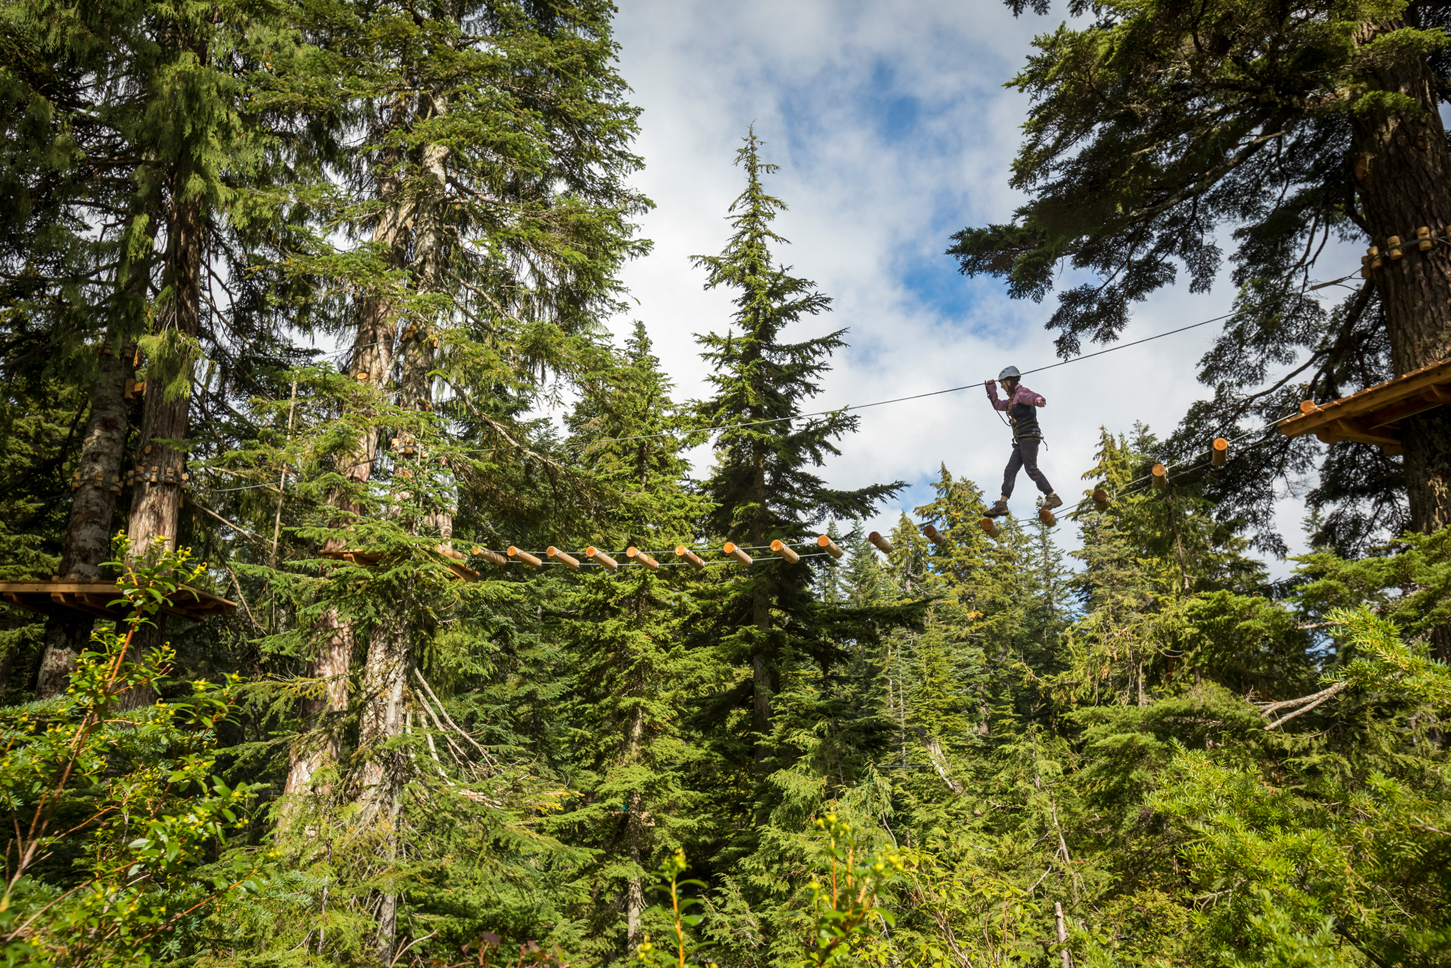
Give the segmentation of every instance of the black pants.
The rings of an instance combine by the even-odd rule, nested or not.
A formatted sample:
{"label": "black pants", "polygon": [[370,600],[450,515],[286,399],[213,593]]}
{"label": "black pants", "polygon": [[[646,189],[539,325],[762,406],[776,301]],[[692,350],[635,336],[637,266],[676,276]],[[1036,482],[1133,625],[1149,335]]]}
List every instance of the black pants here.
{"label": "black pants", "polygon": [[1005,470],[1001,493],[1003,497],[1011,497],[1014,489],[1016,478],[1020,468],[1026,469],[1028,476],[1045,496],[1054,490],[1043,473],[1038,467],[1037,458],[1041,439],[1035,438],[1015,439],[1011,456]]}

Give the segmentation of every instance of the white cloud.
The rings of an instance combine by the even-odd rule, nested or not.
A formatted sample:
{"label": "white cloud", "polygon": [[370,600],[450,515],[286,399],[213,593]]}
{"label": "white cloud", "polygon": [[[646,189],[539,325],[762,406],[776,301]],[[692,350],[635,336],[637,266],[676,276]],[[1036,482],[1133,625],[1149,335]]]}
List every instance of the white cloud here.
{"label": "white cloud", "polygon": [[[639,305],[616,329],[642,318],[681,398],[705,395],[706,372],[692,334],[728,327],[729,293],[702,291],[704,273],[689,266],[689,255],[719,252],[728,234],[727,209],[743,182],[731,161],[750,123],[767,143],[763,155],[782,166],[767,187],[789,205],[776,226],[793,244],[778,255],[834,298],[834,312],[802,328],[796,339],[848,326],[850,348],[837,356],[816,409],[861,403],[982,381],[1010,362],[1025,370],[1055,362],[1051,334],[1041,328],[1052,306],[1011,301],[998,281],[957,278],[944,251],[953,230],[1009,218],[1019,198],[1007,185],[1028,98],[1002,87],[1028,56],[1032,36],[1057,24],[1035,16],[1016,21],[998,0],[951,4],[903,0],[894,3],[626,0],[616,20],[622,72],[643,111],[638,149],[648,165],[636,182],[659,206],[643,222],[655,251],[627,267],[624,277]],[[1040,463],[1068,502],[1079,493],[1102,426],[1119,433],[1141,420],[1165,436],[1204,390],[1193,375],[1216,330],[1211,326],[1025,379],[1050,401],[1041,417],[1049,445]],[[860,431],[823,473],[838,488],[902,478],[913,486],[870,525],[887,529],[902,509],[926,500],[940,463],[995,493],[1009,449],[1008,435],[977,389],[864,411]],[[1231,288],[1223,282],[1207,295],[1190,295],[1186,285],[1162,291],[1136,311],[1126,342],[1228,310]],[[1030,513],[1033,487],[1023,476],[1013,503],[1018,513]],[[1074,546],[1077,537],[1065,528],[1059,540]],[[1300,516],[1287,506],[1281,521]]]}

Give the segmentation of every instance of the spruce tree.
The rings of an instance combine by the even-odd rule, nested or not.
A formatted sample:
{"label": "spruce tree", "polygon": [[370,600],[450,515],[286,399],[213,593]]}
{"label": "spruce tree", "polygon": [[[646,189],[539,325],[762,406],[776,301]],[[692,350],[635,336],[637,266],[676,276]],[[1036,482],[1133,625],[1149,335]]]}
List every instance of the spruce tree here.
{"label": "spruce tree", "polygon": [[[574,531],[601,487],[568,463],[549,430],[523,416],[551,393],[554,377],[591,392],[609,356],[600,339],[600,320],[618,306],[620,262],[642,249],[630,220],[647,204],[624,183],[640,162],[629,150],[635,116],[616,73],[607,2],[536,4],[501,1],[404,8],[339,2],[297,12],[319,45],[284,65],[270,103],[304,112],[316,129],[349,137],[326,155],[339,190],[299,190],[328,228],[273,271],[310,288],[314,307],[331,307],[345,347],[341,370],[297,374],[323,396],[302,409],[289,449],[300,457],[290,516],[299,562],[281,569],[317,568],[316,553],[361,550],[378,565],[325,567],[329,581],[304,583],[284,573],[273,580],[297,591],[298,624],[268,644],[279,654],[308,660],[301,729],[288,774],[287,844],[299,855],[312,848],[311,838],[291,836],[356,804],[356,821],[376,838],[350,882],[355,910],[377,925],[367,944],[388,961],[402,944],[410,898],[397,876],[434,820],[405,797],[409,782],[443,782],[423,758],[415,712],[432,702],[424,683],[512,757],[555,736],[548,708],[568,693],[561,645],[538,624],[552,584],[471,559],[486,580],[463,585],[449,581],[443,554],[555,544]],[[490,796],[459,805],[469,823],[493,822]],[[444,786],[473,781],[487,759],[456,766]],[[253,471],[283,463],[275,446],[255,448]],[[455,871],[462,883],[481,874],[472,866]]]}
{"label": "spruce tree", "polygon": [[[804,403],[819,394],[831,354],[844,346],[844,329],[795,343],[786,339],[788,327],[828,310],[830,299],[778,261],[772,249],[786,243],[770,226],[785,204],[765,190],[764,177],[778,170],[759,156],[762,143],[751,128],[735,160],[744,170],[747,185],[730,207],[731,237],[719,256],[695,256],[693,262],[706,270],[706,288],[728,288],[736,308],[729,331],[697,337],[711,366],[714,395],[699,404],[696,413],[709,425],[724,427],[715,441],[715,464],[702,487],[714,506],[706,520],[709,533],[761,551],[774,539],[797,546],[812,534],[811,525],[829,518],[860,519],[902,487],[901,483],[873,485],[855,490],[832,489],[810,469],[840,452],[834,442],[857,427],[858,418],[841,413],[809,418],[798,417]],[[717,643],[726,653],[751,669],[752,758],[758,766],[767,758],[775,695],[780,691],[783,665],[810,658],[828,664],[837,657],[818,634],[812,576],[819,568],[811,558],[794,565],[769,560],[765,559],[726,589],[717,605]]]}
{"label": "spruce tree", "polygon": [[[761,142],[752,129],[736,156],[747,183],[729,211],[733,232],[721,254],[694,258],[706,272],[706,287],[729,289],[735,308],[730,330],[698,337],[712,371],[713,396],[695,406],[702,423],[718,429],[714,464],[700,488],[713,505],[703,524],[713,543],[728,539],[748,550],[755,562],[703,592],[703,623],[695,639],[735,673],[703,703],[700,720],[719,768],[725,823],[716,829],[710,863],[722,872],[718,901],[731,912],[723,934],[759,933],[774,959],[790,957],[797,936],[801,882],[792,872],[792,860],[811,848],[816,832],[810,819],[835,803],[852,816],[865,818],[886,807],[875,765],[893,742],[890,725],[866,697],[874,690],[881,635],[912,620],[913,608],[882,605],[862,608],[823,604],[818,595],[825,556],[811,539],[825,521],[860,519],[903,485],[896,483],[845,491],[828,486],[812,469],[839,452],[836,441],[856,427],[856,419],[841,412],[822,417],[799,416],[818,393],[832,353],[843,346],[842,332],[791,342],[791,328],[829,308],[828,298],[777,260],[775,250],[786,241],[771,227],[784,204],[765,190],[764,179],[777,169],[760,157]],[[795,547],[803,556],[794,564],[769,552],[773,539]]]}
{"label": "spruce tree", "polygon": [[[652,570],[629,563],[615,574],[593,564],[549,599],[548,607],[568,643],[570,690],[563,703],[561,747],[581,803],[554,824],[576,845],[590,848],[592,856],[581,875],[582,889],[594,900],[581,914],[589,929],[588,950],[601,961],[627,959],[643,939],[647,878],[676,847],[696,841],[702,816],[712,815],[692,784],[702,753],[689,745],[685,722],[692,699],[705,691],[711,667],[703,651],[687,649],[688,632],[697,619],[695,587],[712,579],[684,566]],[[583,397],[570,414],[568,447],[606,497],[585,539],[625,562],[619,550],[631,545],[652,552],[695,543],[694,528],[707,509],[703,499],[687,490],[688,464],[680,453],[684,415],[670,399],[671,384],[660,368],[643,325],[637,323],[617,368],[602,379],[596,389],[613,391]]]}
{"label": "spruce tree", "polygon": [[[367,136],[335,155],[334,165],[350,192],[322,196],[323,215],[349,236],[343,246],[322,239],[289,265],[341,299],[351,347],[343,366],[368,392],[345,395],[349,440],[328,442],[335,471],[312,490],[334,510],[321,522],[328,551],[357,541],[349,531],[361,518],[378,518],[401,498],[417,506],[417,527],[446,542],[455,529],[498,551],[520,523],[559,503],[557,494],[537,493],[528,478],[541,469],[576,495],[579,483],[529,444],[533,431],[517,419],[532,406],[548,372],[583,383],[600,358],[597,321],[617,306],[619,264],[642,249],[630,219],[649,204],[624,184],[640,160],[629,151],[636,111],[622,100],[624,88],[614,68],[609,4],[592,1],[541,5],[492,0],[405,8],[341,2],[304,11],[326,50],[300,60],[275,97],[317,113],[318,123],[354,125]],[[311,647],[315,677],[335,679],[349,670],[347,617],[324,616]],[[399,702],[399,671],[409,664],[394,633],[372,640],[379,691]],[[391,463],[402,473],[423,473],[408,462],[427,464],[437,487],[374,479],[380,464]],[[288,789],[301,791],[319,764],[309,754],[295,761]],[[340,107],[311,96],[318,86],[348,95]],[[332,694],[325,707],[340,712],[345,697]],[[439,475],[437,460],[446,458],[451,475]],[[533,491],[539,500],[533,507],[518,502]],[[368,742],[386,741],[387,727]]]}

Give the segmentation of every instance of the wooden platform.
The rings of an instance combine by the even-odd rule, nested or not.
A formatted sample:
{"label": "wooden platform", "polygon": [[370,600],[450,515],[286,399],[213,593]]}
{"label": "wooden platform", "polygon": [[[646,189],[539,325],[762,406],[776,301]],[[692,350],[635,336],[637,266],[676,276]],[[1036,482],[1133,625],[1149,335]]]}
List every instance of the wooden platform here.
{"label": "wooden platform", "polygon": [[1313,432],[1322,442],[1331,443],[1348,440],[1378,445],[1388,454],[1398,455],[1402,453],[1400,420],[1451,403],[1451,360],[1444,360],[1321,406],[1308,400],[1300,406],[1302,413],[1281,423],[1278,428],[1290,438]]}
{"label": "wooden platform", "polygon": [[[444,562],[459,580],[476,581],[480,574],[466,565],[467,555],[438,544],[433,550],[444,558]],[[382,560],[384,553],[355,549],[325,550],[319,553],[321,558],[344,561],[354,564],[372,566]]]}
{"label": "wooden platform", "polygon": [[[126,605],[110,605],[122,597],[113,580],[52,579],[39,581],[0,581],[0,600],[43,614],[50,614],[63,610],[79,611],[103,618],[120,619],[130,613]],[[162,612],[196,621],[227,613],[237,608],[235,603],[198,589],[183,585],[173,597],[171,605],[162,607]]]}

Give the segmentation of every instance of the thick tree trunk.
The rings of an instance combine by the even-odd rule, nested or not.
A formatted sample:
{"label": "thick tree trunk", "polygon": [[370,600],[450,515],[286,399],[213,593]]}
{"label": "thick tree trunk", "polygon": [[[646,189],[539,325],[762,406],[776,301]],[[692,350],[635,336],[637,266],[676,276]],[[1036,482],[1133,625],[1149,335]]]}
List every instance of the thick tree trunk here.
{"label": "thick tree trunk", "polygon": [[[406,681],[411,660],[406,620],[391,617],[380,624],[372,633],[362,679],[362,707],[358,743],[364,759],[359,778],[360,819],[365,826],[373,826],[381,835],[381,858],[391,865],[398,856],[398,826],[407,756],[400,750],[384,748],[405,730]],[[397,941],[398,894],[386,889],[379,898],[376,940],[377,959],[384,965],[392,965]]]}
{"label": "thick tree trunk", "polygon": [[[115,508],[122,458],[128,427],[124,390],[126,380],[132,376],[132,347],[110,344],[100,356],[98,371],[91,398],[91,411],[82,443],[78,466],[79,476],[63,546],[59,576],[93,580],[100,578],[100,566],[110,551],[111,523]],[[36,689],[37,699],[50,699],[65,691],[79,653],[84,647],[94,620],[84,613],[68,612],[50,617]]]}
{"label": "thick tree trunk", "polygon": [[[404,731],[406,683],[413,659],[411,617],[406,602],[399,602],[390,616],[372,633],[364,674],[359,744],[363,757],[360,797],[365,817],[386,805],[391,814],[386,833],[385,855],[392,860],[398,853],[399,792],[404,782],[407,760],[401,753],[384,748]],[[414,252],[410,274],[417,292],[437,293],[444,292],[447,238],[444,209],[447,189],[446,163],[448,148],[430,143],[423,148],[421,170],[414,194]],[[404,340],[400,348],[399,377],[399,405],[426,411],[432,410],[433,328],[431,319],[413,315],[411,339]],[[382,963],[391,965],[397,941],[398,895],[389,891],[380,898],[377,952]],[[424,95],[419,111],[425,118],[441,115],[447,109],[441,97]]]}
{"label": "thick tree trunk", "polygon": [[[1415,241],[1417,229],[1424,225],[1437,235],[1451,222],[1451,164],[1436,91],[1436,78],[1424,61],[1382,67],[1376,79],[1382,89],[1409,96],[1422,108],[1421,115],[1374,113],[1358,118],[1354,124],[1354,176],[1372,241],[1387,255],[1374,277],[1387,319],[1394,373],[1398,376],[1451,356],[1451,241],[1439,241],[1422,253]],[[1403,423],[1402,439],[1407,492],[1412,527],[1424,534],[1451,525],[1451,407],[1442,406],[1411,417]],[[1443,661],[1451,661],[1451,627],[1441,626],[1432,635],[1436,656]],[[1400,237],[1403,256],[1392,260],[1388,237]],[[1385,31],[1379,29],[1361,39],[1365,43]]]}
{"label": "thick tree trunk", "polygon": [[[286,794],[308,793],[317,774],[338,762],[339,743],[335,721],[346,711],[348,698],[347,682],[356,638],[351,624],[332,609],[320,620],[317,631],[321,645],[309,668],[309,676],[325,683],[323,695],[303,701],[300,711],[306,735],[290,752],[290,767],[284,790]],[[386,392],[393,361],[397,308],[385,293],[372,293],[360,301],[350,369],[354,378]],[[408,239],[407,226],[412,210],[401,196],[399,180],[391,173],[398,162],[396,153],[387,155],[379,169],[387,173],[380,180],[380,194],[389,201],[372,233],[372,241],[387,250],[389,266],[395,268],[403,264]],[[345,514],[332,522],[336,528],[364,509],[353,495],[367,484],[378,447],[378,429],[371,425],[362,433],[356,452],[342,463],[341,471],[350,488],[330,494],[329,503]],[[338,551],[348,546],[346,538],[329,539],[325,550]]]}
{"label": "thick tree trunk", "polygon": [[[371,637],[363,683],[363,705],[359,744],[365,758],[361,780],[364,803],[392,786],[397,773],[395,757],[379,753],[382,747],[402,733],[404,689],[411,661],[407,617],[396,615],[379,625]],[[447,149],[429,144],[423,151],[423,175],[416,193],[413,276],[420,292],[436,292],[442,290],[445,237],[443,218]],[[426,411],[431,409],[431,372],[434,360],[432,327],[422,319],[409,327],[409,337],[401,342],[399,354],[399,401],[402,406]],[[441,102],[433,103],[433,112],[442,113]],[[411,503],[412,495],[400,495],[402,503]]]}
{"label": "thick tree trunk", "polygon": [[[1418,227],[1436,228],[1451,223],[1451,172],[1444,126],[1439,115],[1434,75],[1423,60],[1382,67],[1376,79],[1380,88],[1413,98],[1422,108],[1421,116],[1378,112],[1358,117],[1354,124],[1354,176],[1373,243],[1388,255],[1388,238],[1395,235],[1402,240],[1404,256],[1397,259],[1386,258],[1374,277],[1386,316],[1396,376],[1451,356],[1451,242],[1439,242],[1423,253],[1414,241]],[[1405,421],[1403,439],[1409,507],[1413,526],[1424,533],[1451,524],[1451,408],[1439,407]],[[1377,30],[1362,39],[1367,42],[1385,31]]]}
{"label": "thick tree trunk", "polygon": [[[136,458],[137,482],[134,488],[128,534],[132,558],[142,558],[156,546],[174,545],[179,527],[182,492],[181,477],[186,468],[186,446],[193,361],[186,343],[198,334],[202,254],[206,225],[202,198],[186,194],[185,168],[173,173],[173,195],[164,280],[171,290],[171,299],[162,307],[159,329],[179,335],[174,352],[149,361],[141,429]],[[140,628],[132,642],[138,656],[155,649],[165,641],[166,617],[160,614],[153,625]],[[122,708],[137,708],[156,701],[151,688],[128,689],[119,701]],[[182,445],[175,448],[168,440]]]}
{"label": "thick tree trunk", "polygon": [[[449,148],[429,143],[422,150],[421,176],[416,187],[416,205],[414,256],[411,274],[419,293],[439,293],[445,289],[447,244],[443,210],[446,196],[446,164]],[[432,373],[435,363],[434,341],[437,337],[433,319],[423,314],[411,315],[400,350],[399,381],[399,405],[424,412],[432,411]],[[416,532],[420,525],[432,525],[451,538],[451,515],[440,515],[434,504],[435,494],[410,492],[399,496],[401,504],[421,503],[422,508],[408,511],[410,528]],[[426,114],[435,117],[447,111],[442,98],[430,97],[424,107]]]}
{"label": "thick tree trunk", "polygon": [[[323,644],[311,665],[310,676],[324,683],[322,695],[303,700],[300,713],[309,731],[291,751],[289,772],[283,789],[284,797],[311,792],[327,795],[332,786],[314,790],[313,785],[318,772],[337,763],[339,753],[338,724],[327,721],[341,715],[347,708],[348,679],[354,643],[352,625],[342,621],[334,610],[330,610],[318,624]],[[290,815],[291,807],[285,807],[286,815]]]}
{"label": "thick tree trunk", "polygon": [[389,742],[402,734],[405,715],[405,689],[409,668],[410,655],[408,630],[403,620],[391,617],[376,628],[371,636],[362,679],[362,707],[359,732],[359,744],[364,760],[359,780],[364,807],[376,809],[390,800],[394,781],[401,776],[401,763],[396,752],[383,749]]}

